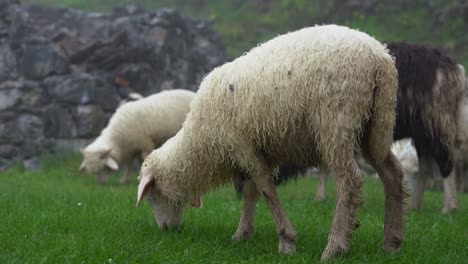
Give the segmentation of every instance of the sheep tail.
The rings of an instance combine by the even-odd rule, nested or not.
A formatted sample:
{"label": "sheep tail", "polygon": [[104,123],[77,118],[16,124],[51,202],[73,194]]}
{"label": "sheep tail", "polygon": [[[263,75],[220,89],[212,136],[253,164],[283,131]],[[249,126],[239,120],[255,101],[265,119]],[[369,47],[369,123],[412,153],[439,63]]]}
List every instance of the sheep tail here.
{"label": "sheep tail", "polygon": [[398,73],[393,59],[389,55],[380,65],[381,67],[377,69],[375,77],[375,84],[373,102],[370,119],[366,131],[368,138],[368,143],[373,149],[374,158],[383,161],[387,156],[391,148],[393,140],[393,130],[395,125],[396,115],[396,104],[398,85]]}

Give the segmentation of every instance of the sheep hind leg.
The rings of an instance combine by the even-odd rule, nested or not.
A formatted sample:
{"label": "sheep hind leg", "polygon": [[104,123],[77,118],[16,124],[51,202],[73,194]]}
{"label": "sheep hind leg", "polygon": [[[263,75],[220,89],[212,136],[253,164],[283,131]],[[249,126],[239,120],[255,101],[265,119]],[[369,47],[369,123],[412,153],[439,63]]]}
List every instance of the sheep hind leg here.
{"label": "sheep hind leg", "polygon": [[371,162],[374,167],[377,171],[379,176],[382,181],[384,186],[385,198],[384,234],[384,240],[383,249],[387,252],[398,252],[405,236],[404,231],[404,203],[406,195],[403,180],[403,170],[396,156],[390,151],[388,155],[382,163]]}
{"label": "sheep hind leg", "polygon": [[362,187],[362,179],[359,167],[354,159],[350,159],[343,162],[339,165],[331,165],[330,167],[335,175],[335,178],[337,190],[337,198],[335,211],[331,231],[328,238],[328,242],[326,248],[322,254],[321,259],[323,260],[327,260],[336,256],[348,250],[353,231],[358,224],[355,217],[357,209],[362,203],[361,195],[360,194]]}
{"label": "sheep hind leg", "polygon": [[427,179],[432,178],[433,173],[432,168],[432,159],[426,156],[419,156],[419,172],[414,175],[407,175],[413,177],[408,177],[408,182],[411,190],[411,194],[409,203],[408,207],[413,210],[422,208],[424,192],[426,187]]}
{"label": "sheep hind leg", "polygon": [[457,209],[456,188],[455,174],[455,170],[452,170],[450,174],[445,178],[443,179],[444,199],[444,206],[442,210],[442,213],[447,213],[451,211],[455,211]]}
{"label": "sheep hind leg", "polygon": [[243,209],[240,221],[237,230],[233,236],[232,239],[236,241],[245,240],[249,239],[253,235],[255,227],[254,226],[254,219],[256,207],[259,198],[259,194],[256,187],[254,182],[250,179],[245,179],[243,185],[243,190],[244,202]]}
{"label": "sheep hind leg", "polygon": [[320,169],[319,176],[319,186],[318,186],[315,198],[316,201],[322,201],[326,200],[326,188],[328,169],[324,166],[323,165]]}
{"label": "sheep hind leg", "polygon": [[455,180],[458,192],[463,192],[464,188],[464,180],[463,176],[464,176],[463,166],[463,162],[459,160],[458,160],[455,165],[455,169],[456,175]]}

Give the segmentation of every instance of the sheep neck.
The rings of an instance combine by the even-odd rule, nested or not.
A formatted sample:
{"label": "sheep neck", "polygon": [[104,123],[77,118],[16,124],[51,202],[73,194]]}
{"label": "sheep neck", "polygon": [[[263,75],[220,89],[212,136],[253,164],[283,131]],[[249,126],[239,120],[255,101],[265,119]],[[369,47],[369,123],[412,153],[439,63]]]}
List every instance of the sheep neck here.
{"label": "sheep neck", "polygon": [[120,163],[123,159],[120,145],[115,142],[118,142],[113,134],[107,129],[106,129],[104,130],[103,130],[100,137],[105,146],[106,146],[110,147],[111,151],[110,156],[115,159],[117,163]]}
{"label": "sheep neck", "polygon": [[[205,194],[213,188],[230,182],[231,174],[214,160],[211,155],[207,155],[206,150],[203,145],[192,139],[182,132],[176,135],[173,142],[167,146],[163,146],[162,156],[167,160],[163,163],[166,165],[161,174],[162,177],[158,181],[162,189],[167,191],[163,194],[171,201],[178,204],[185,204],[189,201]],[[174,186],[178,189],[174,191]]]}

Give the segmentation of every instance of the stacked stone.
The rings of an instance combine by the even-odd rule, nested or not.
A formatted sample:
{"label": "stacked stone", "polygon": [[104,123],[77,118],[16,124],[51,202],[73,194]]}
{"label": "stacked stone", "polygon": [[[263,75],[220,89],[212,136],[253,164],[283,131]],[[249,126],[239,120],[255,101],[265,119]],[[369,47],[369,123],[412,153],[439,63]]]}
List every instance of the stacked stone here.
{"label": "stacked stone", "polygon": [[25,6],[14,0],[0,0],[0,171],[9,167],[17,160],[24,161],[28,168],[38,167],[37,157],[40,153],[69,148],[75,148],[97,136],[121,101],[126,100],[131,92],[137,92],[145,96],[162,90],[180,88],[195,90],[205,74],[225,60],[224,49],[216,32],[212,29],[209,21],[184,16],[174,10],[164,9],[153,11],[134,6],[116,7],[111,14],[92,13],[66,8],[48,8],[35,5]]}

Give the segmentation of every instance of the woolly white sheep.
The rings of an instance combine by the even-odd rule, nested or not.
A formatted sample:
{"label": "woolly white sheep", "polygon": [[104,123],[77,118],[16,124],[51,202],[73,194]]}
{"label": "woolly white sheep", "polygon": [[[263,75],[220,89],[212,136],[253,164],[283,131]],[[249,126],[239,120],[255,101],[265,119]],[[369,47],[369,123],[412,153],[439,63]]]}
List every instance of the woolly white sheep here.
{"label": "woolly white sheep", "polygon": [[164,91],[139,100],[126,103],[119,107],[110,120],[106,128],[104,128],[99,137],[82,151],[84,159],[80,167],[80,171],[86,170],[88,172],[97,175],[100,183],[107,183],[110,171],[117,171],[122,163],[126,166],[126,171],[119,182],[123,183],[128,182],[132,163],[135,157],[140,154],[143,160],[155,147],[160,146],[169,138],[175,135],[181,127],[190,108],[190,103],[196,93],[182,89],[178,90]]}
{"label": "woolly white sheep", "polygon": [[353,154],[355,148],[361,148],[364,155],[378,171],[385,186],[385,232],[384,249],[388,251],[398,251],[404,235],[402,170],[398,161],[390,151],[395,115],[397,84],[397,73],[393,59],[383,45],[368,35],[345,27],[330,25],[307,28],[279,36],[255,48],[233,61],[215,69],[203,79],[182,129],[172,138],[146,158],[141,168],[137,206],[146,194],[153,209],[158,226],[162,229],[180,226],[183,207],[190,203],[197,207],[201,206],[201,196],[214,187],[227,184],[240,176],[244,181],[244,206],[239,226],[232,239],[237,240],[249,238],[254,230],[254,211],[260,195],[264,196],[274,218],[279,238],[279,253],[292,254],[295,250],[296,232],[280,203],[273,181],[278,164],[283,161],[306,166],[325,164],[333,170],[337,179],[338,196],[332,229],[322,259],[328,259],[348,249],[352,232],[357,223],[355,216],[357,209],[362,202],[361,196],[362,178]]}
{"label": "woolly white sheep", "polygon": [[410,186],[413,186],[414,178],[419,176],[419,166],[417,154],[416,150],[412,144],[411,139],[403,139],[397,141],[393,143],[392,147],[392,151],[399,160],[402,166],[404,173],[404,177],[405,181],[409,182]]}

